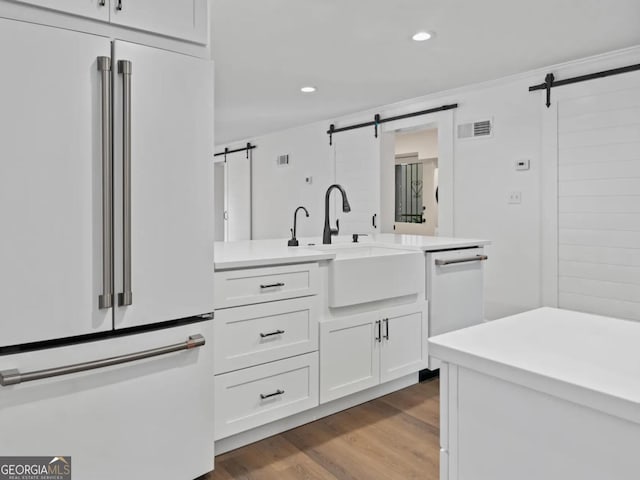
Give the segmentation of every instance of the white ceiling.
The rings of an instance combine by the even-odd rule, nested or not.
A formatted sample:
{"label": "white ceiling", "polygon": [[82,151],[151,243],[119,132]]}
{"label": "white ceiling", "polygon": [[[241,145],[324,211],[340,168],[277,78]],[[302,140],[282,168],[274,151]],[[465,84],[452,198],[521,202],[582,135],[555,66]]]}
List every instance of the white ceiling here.
{"label": "white ceiling", "polygon": [[[212,0],[213,57],[216,62],[216,143],[221,144],[460,86],[617,49],[640,44],[640,0]],[[412,42],[411,35],[420,30],[435,31],[435,38],[426,42]],[[305,85],[317,86],[315,94],[301,94],[299,88]]]}

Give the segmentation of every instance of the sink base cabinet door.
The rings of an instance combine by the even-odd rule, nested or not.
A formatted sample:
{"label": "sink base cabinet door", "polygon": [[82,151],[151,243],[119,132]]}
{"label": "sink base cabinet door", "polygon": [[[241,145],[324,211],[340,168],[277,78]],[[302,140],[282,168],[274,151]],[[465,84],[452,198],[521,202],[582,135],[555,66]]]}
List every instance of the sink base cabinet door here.
{"label": "sink base cabinet door", "polygon": [[428,342],[428,319],[427,306],[426,302],[418,306],[412,305],[407,307],[395,309],[389,312],[382,322],[382,339],[380,351],[380,382],[384,383],[427,368],[428,362],[427,346]]}
{"label": "sink base cabinet door", "polygon": [[320,402],[324,403],[374,386],[379,383],[379,347],[377,323],[380,316],[376,313],[366,313],[338,320],[322,323],[320,327]]}
{"label": "sink base cabinet door", "polygon": [[427,301],[414,304],[365,313],[321,323],[320,330],[320,402],[325,403],[416,372],[426,367],[428,358],[427,346],[428,332]]}

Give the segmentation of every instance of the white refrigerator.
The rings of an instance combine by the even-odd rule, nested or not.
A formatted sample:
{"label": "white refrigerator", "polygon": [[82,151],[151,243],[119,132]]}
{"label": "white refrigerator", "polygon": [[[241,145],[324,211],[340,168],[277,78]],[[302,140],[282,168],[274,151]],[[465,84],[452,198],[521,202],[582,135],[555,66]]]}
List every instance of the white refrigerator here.
{"label": "white refrigerator", "polygon": [[211,345],[213,301],[213,64],[206,60],[93,35],[0,18],[0,174],[0,456],[71,456],[74,479],[192,479],[213,469],[213,373]]}

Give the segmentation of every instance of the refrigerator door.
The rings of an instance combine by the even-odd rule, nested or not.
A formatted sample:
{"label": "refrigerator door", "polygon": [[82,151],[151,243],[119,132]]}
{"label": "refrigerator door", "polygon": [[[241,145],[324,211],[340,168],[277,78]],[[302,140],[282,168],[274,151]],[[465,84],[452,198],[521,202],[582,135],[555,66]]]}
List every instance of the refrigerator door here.
{"label": "refrigerator door", "polygon": [[[72,478],[98,480],[128,479],[191,480],[213,469],[214,453],[214,394],[212,320],[179,327],[15,355],[0,356],[0,381],[15,379],[8,371],[19,370],[24,383],[0,386],[0,452],[6,456],[51,456],[62,455],[71,457]],[[67,367],[122,356],[128,361],[116,365],[46,378],[32,379],[31,372],[58,367]],[[190,338],[200,340],[190,348],[162,354],[166,347],[183,347]],[[143,351],[146,358],[130,358]],[[158,355],[146,357],[150,349]]]}
{"label": "refrigerator door", "polygon": [[117,40],[114,44],[114,74],[115,262],[116,309],[113,322],[116,329],[153,323],[213,312],[213,247],[214,243],[213,178],[213,63],[200,59]]}
{"label": "refrigerator door", "polygon": [[2,224],[0,238],[0,303],[2,307],[0,318],[0,347],[104,331],[112,328],[112,308],[99,308],[99,296],[103,291],[102,135],[102,100],[103,86],[96,58],[110,54],[110,40],[101,37],[0,18],[0,57],[3,73],[0,77],[0,217]]}

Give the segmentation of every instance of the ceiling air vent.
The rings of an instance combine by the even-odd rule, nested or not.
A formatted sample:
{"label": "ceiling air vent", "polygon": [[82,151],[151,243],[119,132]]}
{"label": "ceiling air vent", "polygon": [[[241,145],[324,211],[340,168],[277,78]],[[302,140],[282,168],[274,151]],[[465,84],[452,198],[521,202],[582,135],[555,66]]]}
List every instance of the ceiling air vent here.
{"label": "ceiling air vent", "polygon": [[472,122],[458,125],[458,138],[461,139],[483,137],[490,137],[492,134],[492,120],[482,120],[480,121]]}
{"label": "ceiling air vent", "polygon": [[289,156],[288,154],[286,155],[281,155],[277,157],[277,165],[280,166],[285,166],[289,165]]}

